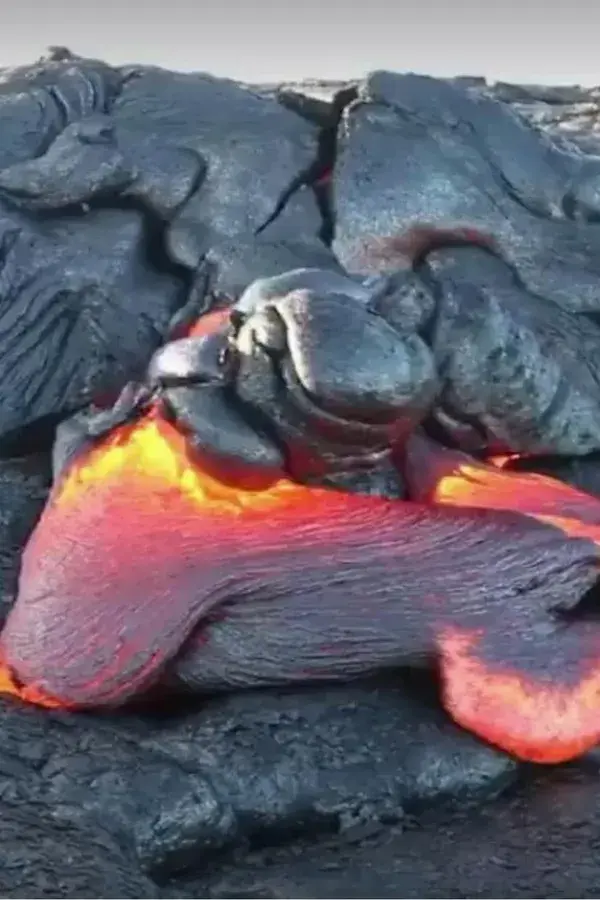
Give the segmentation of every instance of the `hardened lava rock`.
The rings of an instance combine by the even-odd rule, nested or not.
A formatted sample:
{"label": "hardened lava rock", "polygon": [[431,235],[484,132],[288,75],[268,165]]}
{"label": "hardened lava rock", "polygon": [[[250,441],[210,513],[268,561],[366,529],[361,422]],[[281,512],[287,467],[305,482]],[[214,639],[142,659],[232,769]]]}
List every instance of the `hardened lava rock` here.
{"label": "hardened lava rock", "polygon": [[514,782],[519,767],[512,760],[452,726],[425,695],[411,700],[399,679],[312,691],[256,693],[206,702],[202,710],[163,717],[88,718],[0,704],[0,786],[3,795],[0,888],[5,896],[71,897],[164,897],[155,884],[175,875],[206,868],[219,852],[228,853],[247,843],[278,845],[302,836],[375,832],[436,801],[464,808],[496,796]]}
{"label": "hardened lava rock", "polygon": [[[201,387],[169,386],[163,396],[173,414],[200,447],[257,465],[275,465],[277,448],[285,447],[284,457],[289,471],[299,480],[344,484],[368,492],[395,495],[401,490],[389,459],[391,444],[417,426],[432,404],[439,386],[431,351],[413,327],[412,308],[404,315],[398,300],[391,323],[375,309],[375,301],[388,290],[388,278],[361,281],[329,270],[304,268],[252,282],[233,309],[239,323],[233,336],[227,322],[211,336],[174,343],[159,359],[165,373],[189,368]],[[233,361],[230,375],[219,385],[211,373],[217,369],[212,362],[219,348],[228,350]],[[264,423],[261,444],[273,451],[258,454],[253,441],[246,436],[248,419]],[[212,379],[214,384],[210,391],[204,385]],[[217,434],[213,426],[222,422]]]}
{"label": "hardened lava rock", "polygon": [[[276,464],[277,447],[265,453],[271,437],[286,448],[286,462],[293,477],[356,485],[372,474],[370,490],[390,488],[384,475],[386,456],[422,424],[466,451],[583,457],[600,451],[600,327],[586,316],[577,315],[527,290],[511,266],[487,248],[466,245],[432,250],[416,268],[384,277],[362,280],[319,269],[302,269],[252,283],[233,308],[236,326],[226,319],[212,334],[171,343],[154,358],[168,385],[163,396],[178,421],[190,432],[198,446],[256,465]],[[260,453],[241,407],[258,415],[263,427]],[[229,354],[219,380],[219,350]],[[180,384],[184,371],[194,384]]]}
{"label": "hardened lava rock", "polygon": [[[308,264],[312,255],[317,263],[327,259],[333,267],[335,262],[318,238],[321,221],[313,192],[300,188],[317,159],[317,129],[306,120],[288,110],[272,98],[254,92],[234,82],[201,74],[176,74],[162,69],[132,69],[112,111],[118,135],[143,151],[149,140],[160,136],[167,144],[202,160],[202,172],[195,190],[170,223],[167,236],[167,248],[175,261],[193,270],[205,258],[215,265],[217,274],[213,287],[216,292],[234,295],[256,277],[278,273],[299,264]],[[150,162],[156,182],[164,179],[165,167],[150,155]]]}
{"label": "hardened lava rock", "polygon": [[[579,457],[600,450],[600,326],[583,316],[578,316],[527,290],[511,268],[496,255],[474,246],[434,251],[422,266],[421,274],[439,301],[429,325],[429,336],[441,388],[435,404],[458,446],[469,449],[499,448],[510,453],[548,454]],[[463,434],[473,424],[470,439]]]}
{"label": "hardened lava rock", "polygon": [[51,468],[49,456],[45,454],[33,454],[19,458],[0,459],[0,623],[4,622],[5,617],[14,600],[17,590],[22,551],[46,503],[51,483]]}
{"label": "hardened lava rock", "polygon": [[186,311],[192,320],[209,306],[215,293],[231,299],[256,277],[307,264],[338,266],[319,236],[322,222],[315,195],[307,185],[318,158],[318,128],[268,96],[231,81],[201,74],[178,74],[149,66],[117,70],[102,63],[73,57],[41,62],[35,66],[5,73],[0,88],[0,322],[1,358],[0,441],[18,439],[24,427],[59,418],[95,400],[110,401],[128,381],[141,377],[151,356]]}
{"label": "hardened lava rock", "polygon": [[32,65],[0,71],[0,169],[5,170],[15,164],[24,163],[43,155],[64,130],[74,123],[98,113],[103,114],[108,111],[121,86],[122,78],[119,71],[100,61],[74,57],[63,60],[42,60]]}
{"label": "hardened lava rock", "polygon": [[94,209],[87,213],[75,212],[38,221],[0,204],[1,262],[0,279],[0,338],[3,350],[0,360],[0,378],[4,387],[0,400],[0,439],[16,441],[23,429],[60,416],[100,397],[112,395],[124,383],[141,375],[148,359],[161,342],[181,296],[181,285],[174,276],[155,272],[147,261],[144,214],[136,210]]}
{"label": "hardened lava rock", "polygon": [[426,76],[381,71],[370,74],[359,86],[357,99],[346,108],[340,128],[337,160],[333,180],[333,201],[336,224],[334,250],[345,267],[356,272],[371,271],[377,261],[363,251],[367,242],[425,224],[439,228],[469,228],[492,236],[502,255],[515,267],[528,289],[570,310],[600,312],[600,195],[599,191],[600,159],[551,140],[504,104],[467,83],[446,81]]}
{"label": "hardened lava rock", "polygon": [[[447,428],[457,414],[506,442],[543,451],[587,452],[596,442],[597,333],[573,316],[600,312],[600,257],[596,95],[486,86],[476,79],[448,81],[376,72],[359,85],[337,85],[333,109],[348,105],[339,130],[324,101],[296,101],[289,93],[251,88],[205,74],[182,74],[139,65],[120,69],[57,50],[48,61],[3,74],[0,86],[0,443],[20,452],[0,470],[0,570],[3,607],[10,605],[19,575],[21,551],[44,506],[50,477],[48,456],[22,457],[36,435],[93,401],[109,406],[126,383],[145,378],[149,361],[166,340],[215,303],[233,303],[257,280],[308,268],[345,281],[316,306],[311,292],[276,297],[276,323],[255,307],[240,336],[255,353],[240,395],[244,403],[276,419],[282,436],[303,435],[337,415],[344,426],[365,412],[363,390],[376,394],[385,418],[393,406],[382,387],[385,366],[369,374],[356,336],[383,265],[371,243],[423,225],[490,236],[496,257],[471,248],[437,248],[424,259],[389,258],[397,292],[376,296],[377,318],[366,330],[382,362],[413,350],[406,395],[393,370],[405,421],[421,422],[434,369],[443,375],[441,417]],[[236,696],[197,699],[182,709],[161,707],[117,716],[83,716],[0,703],[0,894],[13,897],[352,896],[518,895],[591,896],[597,883],[596,770],[573,766],[575,786],[551,783],[535,808],[498,797],[522,771],[513,760],[455,727],[415,682],[395,673],[380,680],[314,689],[248,691]],[[219,388],[169,387],[165,393],[181,424],[235,456],[242,431],[262,464],[279,465],[281,447],[222,402]],[[285,324],[290,383],[305,407],[277,407],[280,324]],[[424,814],[444,800],[460,809],[447,826]],[[330,450],[335,462],[348,451],[337,430]],[[515,381],[526,362],[532,379],[526,395]],[[354,326],[343,317],[349,306],[363,304]],[[488,810],[476,815],[471,806],[495,798]],[[515,339],[522,356],[505,355]],[[335,255],[322,237],[333,233]],[[385,344],[391,328],[400,343]]]}

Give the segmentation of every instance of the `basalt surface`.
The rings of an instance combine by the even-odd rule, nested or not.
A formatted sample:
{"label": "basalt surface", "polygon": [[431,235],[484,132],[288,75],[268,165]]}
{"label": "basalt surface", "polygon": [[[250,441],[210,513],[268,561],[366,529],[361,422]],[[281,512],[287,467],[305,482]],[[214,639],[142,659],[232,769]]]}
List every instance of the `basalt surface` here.
{"label": "basalt surface", "polygon": [[[57,51],[35,65],[3,73],[0,88],[0,376],[0,601],[3,620],[16,595],[23,547],[42,515],[52,480],[55,426],[91,403],[107,407],[126,384],[141,378],[155,350],[210,309],[236,303],[250,283],[304,267],[316,268],[346,282],[345,296],[367,296],[381,274],[391,273],[390,291],[377,294],[384,320],[409,342],[404,382],[392,385],[395,401],[409,425],[429,411],[432,424],[464,450],[495,441],[503,449],[537,456],[508,461],[509,467],[545,471],[598,495],[600,488],[600,369],[600,101],[595,90],[485,84],[481,79],[441,80],[376,72],[357,84],[246,86],[207,75],[184,75],[146,67],[114,68]],[[159,695],[133,712],[101,715],[42,710],[2,698],[0,892],[7,897],[126,897],[593,896],[597,893],[598,783],[594,753],[565,769],[537,773],[451,724],[428,677],[396,671],[348,685],[264,689],[166,704]],[[317,387],[317,411],[343,408],[349,368],[320,367],[319,340],[327,334],[330,360],[343,357],[326,324],[311,333],[306,317],[294,353],[294,369]],[[183,388],[170,388],[172,408],[199,431],[204,420]],[[246,379],[247,402],[264,404],[263,382]],[[422,227],[456,235],[439,247]],[[387,409],[387,381],[375,384],[379,409]],[[387,359],[388,347],[377,332],[372,351]],[[282,426],[300,431],[281,413]]]}

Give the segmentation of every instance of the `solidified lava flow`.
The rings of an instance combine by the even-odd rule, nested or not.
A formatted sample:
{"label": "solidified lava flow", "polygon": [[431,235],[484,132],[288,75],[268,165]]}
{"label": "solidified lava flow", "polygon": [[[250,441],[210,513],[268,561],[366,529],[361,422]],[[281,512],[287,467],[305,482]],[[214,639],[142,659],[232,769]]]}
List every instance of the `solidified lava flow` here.
{"label": "solidified lava flow", "polygon": [[578,755],[600,739],[600,631],[595,623],[558,624],[551,611],[571,597],[582,597],[598,580],[598,553],[596,543],[512,512],[457,509],[387,500],[292,484],[284,478],[253,490],[209,476],[177,430],[155,413],[135,424],[121,427],[76,461],[57,485],[24,553],[19,594],[0,639],[0,651],[5,668],[1,689],[40,705],[90,709],[123,705],[171,671],[194,689],[205,690],[354,677],[390,665],[426,663],[439,653],[447,708],[460,724],[521,758],[551,763]]}

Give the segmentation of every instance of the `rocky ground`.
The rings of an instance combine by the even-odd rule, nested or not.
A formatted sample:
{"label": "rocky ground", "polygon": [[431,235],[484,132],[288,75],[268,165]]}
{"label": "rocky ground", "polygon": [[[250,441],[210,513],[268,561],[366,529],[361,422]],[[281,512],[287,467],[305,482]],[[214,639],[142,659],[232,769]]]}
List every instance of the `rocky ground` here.
{"label": "rocky ground", "polygon": [[[156,347],[177,327],[212,305],[230,301],[254,278],[310,265],[368,276],[378,268],[363,252],[365,241],[426,219],[448,228],[461,215],[498,238],[504,258],[520,275],[519,289],[555,302],[593,335],[600,316],[600,96],[596,90],[489,84],[473,77],[452,83],[379,73],[360,83],[242,86],[205,76],[186,76],[152,69],[117,70],[56,52],[51,60],[4,74],[0,89],[0,341],[0,445],[0,591],[4,616],[14,601],[22,549],[49,495],[53,426],[66,415],[140,375]],[[403,671],[346,686],[256,691],[149,712],[104,716],[39,711],[4,699],[0,705],[0,895],[8,897],[595,897],[599,891],[600,792],[595,754],[573,765],[540,771],[516,762],[451,724],[430,681]],[[559,433],[596,452],[598,362],[587,348],[564,366],[590,404]],[[560,476],[598,491],[599,465],[593,452],[582,461],[562,461]]]}

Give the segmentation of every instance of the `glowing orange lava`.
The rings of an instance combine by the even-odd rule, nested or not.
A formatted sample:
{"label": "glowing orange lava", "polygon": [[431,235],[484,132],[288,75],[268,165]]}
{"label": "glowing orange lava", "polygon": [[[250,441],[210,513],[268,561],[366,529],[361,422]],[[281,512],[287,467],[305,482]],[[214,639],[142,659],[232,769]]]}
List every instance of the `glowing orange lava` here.
{"label": "glowing orange lava", "polygon": [[572,537],[586,537],[600,545],[600,500],[551,477],[529,472],[506,470],[501,467],[505,457],[490,463],[480,462],[462,453],[439,447],[432,450],[426,443],[418,441],[417,447],[425,449],[422,454],[416,454],[414,465],[421,469],[416,473],[419,483],[416,495],[419,501],[458,507],[504,510],[522,513],[553,525]]}
{"label": "glowing orange lava", "polygon": [[284,478],[277,480],[268,490],[248,490],[246,485],[234,486],[211,476],[201,466],[199,460],[193,459],[184,437],[172,426],[158,415],[151,414],[144,421],[118,429],[71,467],[53,498],[54,506],[60,509],[74,502],[80,504],[87,490],[96,491],[100,483],[107,492],[113,482],[122,487],[124,478],[133,490],[136,480],[143,480],[145,501],[156,503],[157,511],[170,499],[187,500],[196,505],[203,516],[227,514],[237,516],[250,510],[265,512],[282,504],[294,506],[323,491],[309,490]]}
{"label": "glowing orange lava", "polygon": [[[589,665],[589,670],[576,685],[560,684],[560,672],[552,681],[524,673],[503,665],[490,663],[479,656],[478,649],[482,636],[474,630],[448,628],[439,636],[439,645],[443,700],[446,709],[460,725],[520,759],[543,764],[555,764],[569,761],[592,749],[600,740],[600,660],[598,656],[600,640],[594,648],[597,661]],[[582,650],[587,645],[583,639]]]}
{"label": "glowing orange lava", "polygon": [[[425,443],[417,444],[411,461],[417,502],[409,503],[303,486],[280,477],[259,489],[207,472],[202,460],[173,426],[153,412],[145,420],[118,428],[75,461],[54,488],[23,555],[19,594],[0,639],[0,691],[48,708],[109,708],[122,705],[157,683],[186,643],[215,611],[237,606],[234,657],[242,656],[245,602],[270,591],[273,604],[260,620],[258,655],[268,659],[268,647],[285,644],[281,637],[263,647],[261,629],[276,628],[277,617],[286,623],[286,656],[292,657],[298,641],[316,632],[321,653],[357,653],[346,634],[356,635],[366,669],[378,652],[387,665],[439,653],[444,705],[459,724],[523,760],[558,763],[580,755],[600,740],[600,624],[587,622],[556,629],[544,602],[564,572],[587,591],[596,577],[596,545],[600,546],[600,501],[548,477],[504,470]],[[528,569],[532,551],[557,562],[537,595],[540,608],[531,612],[529,584],[540,572]],[[228,310],[205,316],[190,333],[201,336],[224,324]],[[294,621],[279,615],[297,586]],[[452,580],[461,552],[472,562]],[[508,510],[525,516],[484,515],[481,510]],[[311,601],[322,618],[310,621]],[[536,519],[560,530],[542,528],[529,520]],[[507,580],[511,588],[506,594],[497,589]]]}
{"label": "glowing orange lava", "polygon": [[199,318],[196,322],[187,332],[187,337],[203,337],[213,333],[220,328],[228,323],[230,312],[229,308],[215,310],[206,314]]}
{"label": "glowing orange lava", "polygon": [[[206,608],[200,605],[220,602],[210,579],[224,582],[231,566],[263,543],[285,540],[285,527],[311,538],[309,523],[319,520],[319,510],[342,516],[347,498],[322,489],[307,488],[282,478],[259,491],[226,483],[207,473],[176,429],[153,412],[146,420],[119,428],[75,462],[55,488],[23,555],[19,595],[0,637],[0,689],[43,706],[78,706],[78,697],[93,694],[100,705],[111,705],[145,690],[180,646],[193,626],[192,616],[201,617]],[[60,703],[44,681],[59,682],[61,670],[73,674],[78,689],[66,688]],[[168,601],[177,572],[185,584],[177,594],[179,606]],[[19,680],[11,672],[24,657],[30,664],[18,668]],[[195,589],[206,600],[192,604]],[[50,614],[39,610],[47,601],[52,607]],[[36,657],[29,652],[34,642],[39,649]],[[76,621],[81,638],[74,639]],[[203,567],[208,573],[203,583]]]}
{"label": "glowing orange lava", "polygon": [[502,455],[491,456],[487,458],[487,463],[501,469],[505,467],[508,463],[515,459],[520,458],[520,454],[506,454]]}
{"label": "glowing orange lava", "polygon": [[39,689],[34,685],[22,685],[17,682],[9,666],[0,659],[0,694],[10,695],[15,697],[26,703],[51,709],[54,708],[68,708],[68,704],[66,704],[62,701],[52,697]]}

